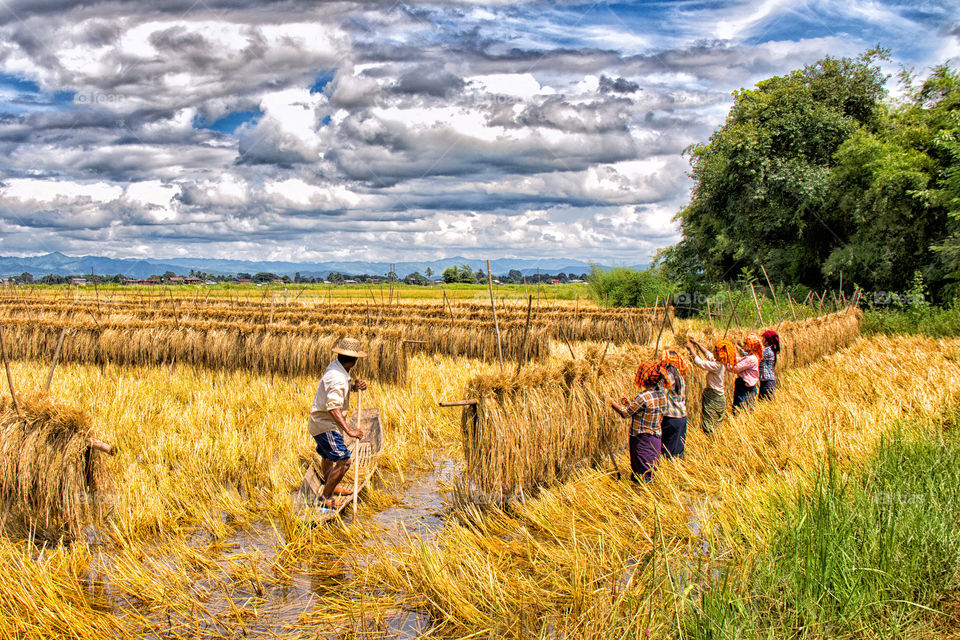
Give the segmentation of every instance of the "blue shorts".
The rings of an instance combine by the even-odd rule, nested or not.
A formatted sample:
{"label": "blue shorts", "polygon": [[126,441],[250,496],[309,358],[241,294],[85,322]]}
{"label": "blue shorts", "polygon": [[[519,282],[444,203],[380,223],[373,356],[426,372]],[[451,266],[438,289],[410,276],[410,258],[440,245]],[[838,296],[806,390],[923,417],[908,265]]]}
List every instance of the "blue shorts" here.
{"label": "blue shorts", "polygon": [[341,434],[337,430],[332,430],[321,434],[314,436],[316,443],[316,452],[325,459],[330,460],[335,462],[350,459],[351,456],[350,451],[345,444]]}

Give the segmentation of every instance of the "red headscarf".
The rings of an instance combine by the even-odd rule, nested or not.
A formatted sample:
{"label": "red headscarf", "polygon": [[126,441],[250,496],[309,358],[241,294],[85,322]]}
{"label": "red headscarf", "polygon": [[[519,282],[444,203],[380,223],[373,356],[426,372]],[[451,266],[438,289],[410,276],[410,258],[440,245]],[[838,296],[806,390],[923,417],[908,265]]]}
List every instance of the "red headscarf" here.
{"label": "red headscarf", "polygon": [[638,387],[652,386],[658,384],[665,386],[669,386],[673,384],[673,379],[662,362],[654,360],[648,360],[641,363],[636,372],[635,382]]}
{"label": "red headscarf", "polygon": [[772,330],[766,330],[762,335],[763,338],[771,348],[775,354],[778,354],[780,350],[780,342],[779,337],[776,331]]}
{"label": "red headscarf", "polygon": [[744,341],[744,347],[749,353],[756,356],[758,363],[762,360],[763,354],[763,347],[760,338],[755,334],[752,333],[747,335]]}

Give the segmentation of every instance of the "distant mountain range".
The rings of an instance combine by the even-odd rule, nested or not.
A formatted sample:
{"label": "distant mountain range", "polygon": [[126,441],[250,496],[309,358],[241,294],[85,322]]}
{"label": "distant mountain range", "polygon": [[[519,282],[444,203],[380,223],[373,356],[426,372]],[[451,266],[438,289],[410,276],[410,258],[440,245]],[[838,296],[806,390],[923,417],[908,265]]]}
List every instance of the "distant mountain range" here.
{"label": "distant mountain range", "polygon": [[[334,272],[353,275],[387,275],[392,264],[385,262],[344,261],[309,263],[192,258],[146,259],[120,259],[95,256],[74,257],[55,252],[43,255],[27,257],[0,257],[0,277],[16,276],[27,272],[38,278],[48,274],[59,275],[84,275],[92,272],[102,276],[120,274],[133,278],[145,278],[170,271],[178,275],[186,275],[192,270],[219,275],[266,272],[293,277],[298,272],[304,277],[325,277]],[[585,273],[590,271],[591,264],[580,260],[560,259],[523,259],[503,258],[490,261],[494,275],[505,275],[511,270],[519,270],[525,275],[533,275],[540,269],[541,273]],[[400,278],[416,271],[424,275],[428,267],[436,276],[453,265],[468,265],[474,269],[486,269],[486,261],[459,257],[453,257],[429,261],[396,263],[396,273]],[[633,265],[632,268],[646,269],[648,265]]]}

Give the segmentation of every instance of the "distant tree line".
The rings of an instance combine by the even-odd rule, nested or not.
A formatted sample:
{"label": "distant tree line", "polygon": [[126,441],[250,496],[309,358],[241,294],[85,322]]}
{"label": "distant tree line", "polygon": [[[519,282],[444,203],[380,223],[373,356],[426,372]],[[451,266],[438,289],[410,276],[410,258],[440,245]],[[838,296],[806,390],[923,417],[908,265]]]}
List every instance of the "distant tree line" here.
{"label": "distant tree line", "polygon": [[[433,271],[428,267],[423,274],[414,271],[401,279],[393,272],[383,275],[360,274],[356,275],[333,272],[326,277],[302,276],[298,271],[293,277],[266,272],[252,274],[243,272],[233,275],[211,274],[200,271],[190,270],[189,277],[196,277],[205,282],[228,283],[247,281],[257,284],[280,282],[287,284],[375,284],[393,282],[422,286],[432,285]],[[130,278],[122,274],[110,275],[79,274],[75,275],[46,275],[38,279],[29,273],[25,273],[8,279],[16,284],[33,284],[54,285],[71,284],[74,278],[82,278],[91,284],[123,283]],[[541,283],[549,284],[556,280],[562,283],[578,280],[586,280],[589,275],[569,273],[543,274],[524,276],[519,270],[510,270],[507,275],[493,276],[496,280],[504,284]],[[487,284],[487,276],[483,270],[474,271],[468,265],[457,265],[445,270],[442,275],[443,283]],[[154,274],[145,279],[169,284],[172,278],[180,277],[171,270],[160,274]]]}

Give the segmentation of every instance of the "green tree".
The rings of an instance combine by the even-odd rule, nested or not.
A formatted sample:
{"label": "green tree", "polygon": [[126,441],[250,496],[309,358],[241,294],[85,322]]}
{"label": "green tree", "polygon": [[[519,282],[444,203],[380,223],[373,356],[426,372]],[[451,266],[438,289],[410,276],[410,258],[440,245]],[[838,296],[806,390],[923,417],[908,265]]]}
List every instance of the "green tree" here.
{"label": "green tree", "polygon": [[690,204],[678,214],[684,235],[680,245],[660,257],[661,264],[685,281],[705,278],[713,281],[733,279],[743,266],[764,264],[774,277],[794,282],[819,283],[825,277],[820,267],[835,248],[844,244],[847,225],[827,211],[828,193],[835,152],[859,129],[874,129],[884,118],[885,79],[877,63],[885,52],[871,51],[856,59],[828,57],[803,69],[757,83],[756,87],[735,92],[733,106],[724,125],[704,144],[689,148],[694,186]]}

